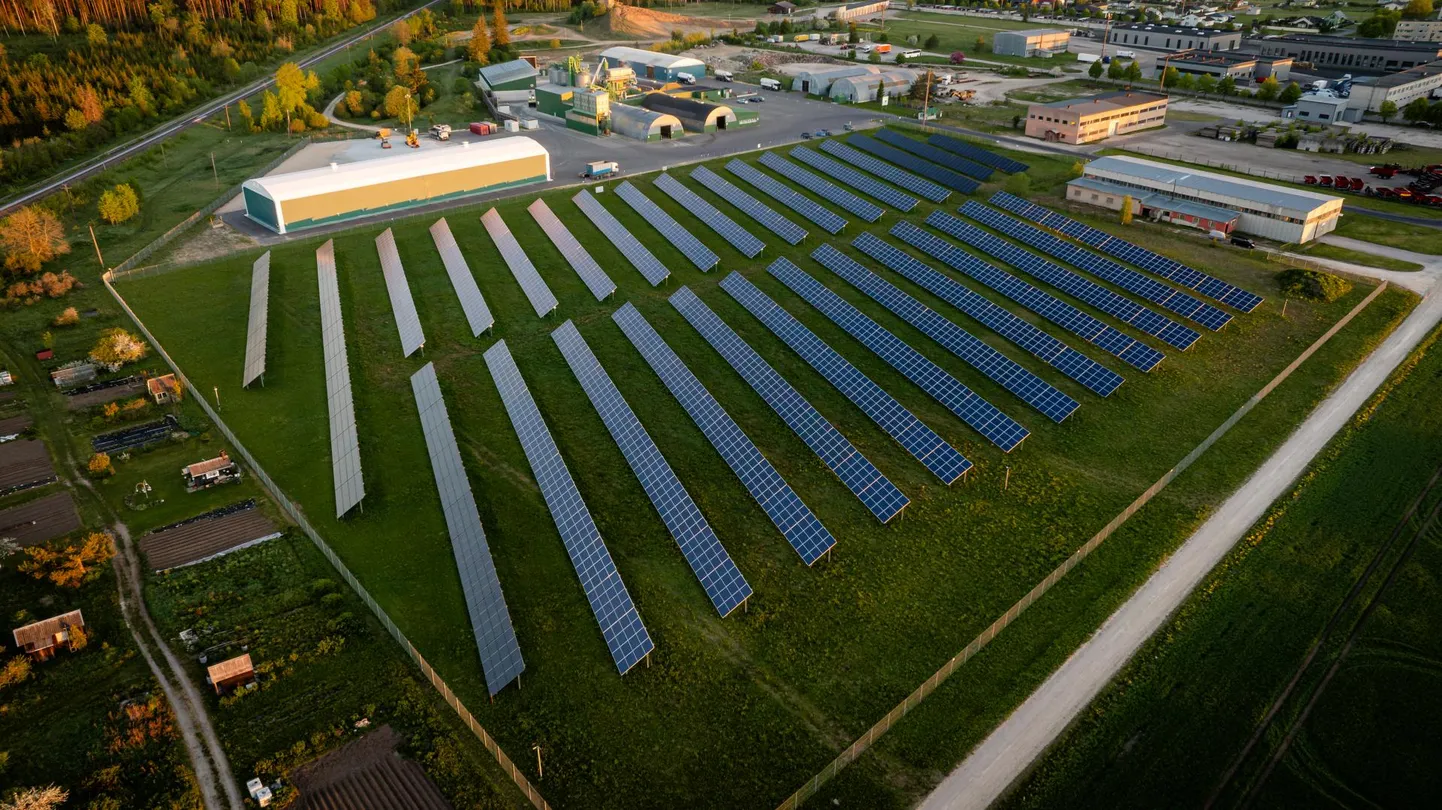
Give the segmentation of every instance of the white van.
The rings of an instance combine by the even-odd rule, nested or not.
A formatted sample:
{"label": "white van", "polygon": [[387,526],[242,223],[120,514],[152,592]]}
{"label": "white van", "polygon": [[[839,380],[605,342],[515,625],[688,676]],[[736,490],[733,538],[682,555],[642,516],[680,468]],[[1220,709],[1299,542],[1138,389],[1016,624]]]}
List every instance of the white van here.
{"label": "white van", "polygon": [[716,70],[713,75],[717,79],[726,82],[732,82],[734,77],[732,72],[725,70]]}
{"label": "white van", "polygon": [[864,44],[866,45],[861,45],[856,48],[857,52],[861,54],[869,54],[873,50],[873,46],[869,44]]}
{"label": "white van", "polygon": [[1135,52],[1131,50],[1118,50],[1116,53],[1116,57],[1126,59],[1135,59]]}
{"label": "white van", "polygon": [[758,82],[763,89],[772,90],[781,90],[781,85],[778,80],[770,78],[763,78]]}

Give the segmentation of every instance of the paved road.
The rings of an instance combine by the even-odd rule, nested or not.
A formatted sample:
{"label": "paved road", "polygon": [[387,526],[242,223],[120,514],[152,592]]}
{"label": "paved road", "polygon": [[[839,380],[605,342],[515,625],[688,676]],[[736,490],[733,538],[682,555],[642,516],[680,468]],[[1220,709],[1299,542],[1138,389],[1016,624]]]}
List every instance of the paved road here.
{"label": "paved road", "polygon": [[[1203,524],[1125,604],[952,772],[921,805],[921,810],[982,810],[1004,795],[1115,676],[1276,500],[1285,494],[1317,454],[1442,319],[1442,295],[1436,291],[1442,272],[1442,257],[1391,250],[1388,254],[1425,264],[1426,269],[1413,276],[1427,279],[1428,295],[1406,320],[1307,418],[1288,439],[1207,522]],[[1350,264],[1347,270],[1377,276],[1373,269]]]}
{"label": "paved road", "polygon": [[[131,141],[114,147],[86,161],[76,168],[54,176],[39,186],[0,203],[0,214],[45,196],[64,185],[78,182],[104,170],[114,163],[132,156],[191,127],[239,100],[254,94],[272,85],[275,81],[272,76],[257,81],[196,108],[185,114],[184,118],[163,125]],[[382,28],[404,19],[442,0],[431,0],[395,19],[366,29],[344,40],[315,53],[297,62],[301,68],[308,67],[374,34]]]}

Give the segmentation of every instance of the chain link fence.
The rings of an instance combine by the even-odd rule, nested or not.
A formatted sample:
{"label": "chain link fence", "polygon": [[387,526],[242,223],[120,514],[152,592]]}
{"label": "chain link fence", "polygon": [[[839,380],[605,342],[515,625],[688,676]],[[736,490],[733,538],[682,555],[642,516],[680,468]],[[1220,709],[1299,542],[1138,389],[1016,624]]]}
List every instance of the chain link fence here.
{"label": "chain link fence", "polygon": [[1127,143],[1120,147],[1126,151],[1194,165],[1221,169],[1233,172],[1298,184],[1303,183],[1303,177],[1295,174],[1270,170],[1245,163],[1233,163],[1202,159],[1193,154],[1186,154],[1135,143]]}

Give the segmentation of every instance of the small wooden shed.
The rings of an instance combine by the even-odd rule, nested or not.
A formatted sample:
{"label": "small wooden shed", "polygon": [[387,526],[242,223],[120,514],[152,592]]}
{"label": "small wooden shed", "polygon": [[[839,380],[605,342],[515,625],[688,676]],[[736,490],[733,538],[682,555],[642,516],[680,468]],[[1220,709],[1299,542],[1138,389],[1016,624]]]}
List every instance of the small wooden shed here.
{"label": "small wooden shed", "polygon": [[71,649],[71,629],[83,629],[85,624],[81,610],[76,610],[17,628],[13,632],[14,641],[18,649],[24,652],[36,661],[44,661],[50,659],[58,648]]}
{"label": "small wooden shed", "polygon": [[255,674],[250,655],[247,653],[218,663],[207,668],[207,682],[213,686],[217,694],[226,694],[255,681]]}

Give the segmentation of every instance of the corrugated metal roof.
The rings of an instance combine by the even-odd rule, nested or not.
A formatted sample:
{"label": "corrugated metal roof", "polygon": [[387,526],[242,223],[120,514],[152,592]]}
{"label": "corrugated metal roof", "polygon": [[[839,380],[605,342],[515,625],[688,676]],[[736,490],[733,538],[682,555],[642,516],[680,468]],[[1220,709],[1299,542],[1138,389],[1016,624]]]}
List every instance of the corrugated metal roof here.
{"label": "corrugated metal roof", "polygon": [[479,75],[488,85],[492,86],[516,80],[538,76],[538,70],[527,61],[519,59],[487,66],[480,68]]}
{"label": "corrugated metal roof", "polygon": [[609,62],[617,60],[627,63],[639,63],[671,69],[690,67],[704,67],[704,63],[696,59],[623,46],[616,46],[605,50],[600,55]]}
{"label": "corrugated metal roof", "polygon": [[1085,174],[1092,175],[1096,172],[1110,172],[1173,186],[1179,190],[1199,191],[1242,199],[1264,205],[1281,207],[1303,212],[1308,212],[1341,198],[1308,191],[1289,189],[1246,179],[1220,175],[1123,156],[1107,156],[1093,160],[1085,166]]}
{"label": "corrugated metal roof", "polygon": [[320,194],[354,190],[378,184],[520,159],[548,155],[544,147],[529,137],[514,136],[467,144],[423,149],[413,153],[385,157],[247,180],[242,186],[277,202],[315,196]]}
{"label": "corrugated metal roof", "polygon": [[655,124],[680,126],[680,122],[674,115],[625,104],[616,104],[611,107],[611,114],[614,122],[619,125],[623,121],[627,122],[636,126],[649,128]]}
{"label": "corrugated metal roof", "polygon": [[1240,215],[1237,211],[1213,205],[1178,199],[1159,193],[1136,195],[1137,190],[1124,186],[1095,178],[1081,177],[1067,182],[1071,185],[1111,194],[1124,195],[1131,194],[1145,207],[1159,207],[1173,212],[1206,218],[1214,221],[1227,222],[1237,219]]}
{"label": "corrugated metal roof", "polygon": [[814,70],[800,71],[796,78],[807,77],[812,80],[824,81],[871,74],[877,74],[882,71],[879,67],[868,65],[858,65],[854,66],[829,66]]}

